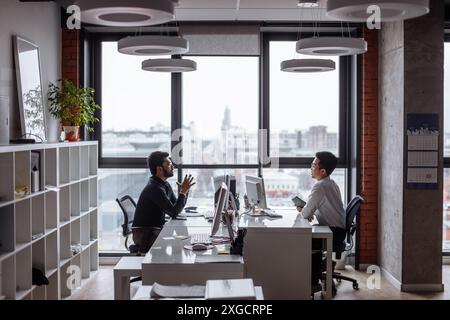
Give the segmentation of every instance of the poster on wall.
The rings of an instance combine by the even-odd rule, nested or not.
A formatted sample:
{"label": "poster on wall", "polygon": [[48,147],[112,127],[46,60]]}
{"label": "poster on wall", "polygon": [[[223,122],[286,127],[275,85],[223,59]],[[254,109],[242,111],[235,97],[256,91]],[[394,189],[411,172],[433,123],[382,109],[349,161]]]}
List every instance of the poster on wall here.
{"label": "poster on wall", "polygon": [[438,186],[438,168],[439,146],[439,118],[438,114],[414,114],[407,114],[407,146],[408,150],[407,155],[407,189],[436,189]]}

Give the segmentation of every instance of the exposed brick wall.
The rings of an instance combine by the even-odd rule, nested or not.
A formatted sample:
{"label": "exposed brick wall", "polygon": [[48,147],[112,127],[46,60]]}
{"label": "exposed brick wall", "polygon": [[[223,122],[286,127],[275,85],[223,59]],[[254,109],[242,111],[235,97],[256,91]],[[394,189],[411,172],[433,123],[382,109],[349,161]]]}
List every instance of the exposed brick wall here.
{"label": "exposed brick wall", "polygon": [[365,201],[361,208],[360,217],[360,249],[359,251],[361,264],[377,264],[377,256],[378,194],[378,31],[365,29],[364,32],[364,37],[368,44],[368,52],[363,56],[362,85],[361,136],[361,194]]}
{"label": "exposed brick wall", "polygon": [[77,85],[81,84],[80,83],[80,30],[73,30],[63,29],[62,32],[62,78],[70,80]]}

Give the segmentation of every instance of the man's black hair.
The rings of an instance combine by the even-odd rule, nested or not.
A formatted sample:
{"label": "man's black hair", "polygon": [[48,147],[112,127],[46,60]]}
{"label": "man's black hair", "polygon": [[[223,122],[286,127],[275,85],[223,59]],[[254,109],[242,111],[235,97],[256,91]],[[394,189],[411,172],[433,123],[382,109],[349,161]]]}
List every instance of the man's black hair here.
{"label": "man's black hair", "polygon": [[166,152],[156,151],[152,153],[151,153],[147,159],[147,163],[148,167],[149,168],[152,175],[156,175],[158,166],[162,166],[164,161],[169,155],[170,154]]}
{"label": "man's black hair", "polygon": [[330,152],[324,151],[322,152],[317,152],[315,156],[319,161],[319,168],[321,169],[325,169],[326,171],[328,176],[332,174],[335,169],[337,165],[337,157],[333,154]]}

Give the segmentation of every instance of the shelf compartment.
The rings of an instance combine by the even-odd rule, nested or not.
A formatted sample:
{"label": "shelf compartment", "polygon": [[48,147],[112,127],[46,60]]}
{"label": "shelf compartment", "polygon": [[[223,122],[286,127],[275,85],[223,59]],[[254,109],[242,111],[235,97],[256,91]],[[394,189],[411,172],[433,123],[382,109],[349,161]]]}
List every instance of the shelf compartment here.
{"label": "shelf compartment", "polygon": [[70,245],[71,245],[70,223],[60,228],[60,260],[62,261],[68,259],[72,257]]}
{"label": "shelf compartment", "polygon": [[98,199],[97,200],[98,195],[97,188],[97,179],[90,179],[89,182],[89,203],[90,207],[97,207]]}
{"label": "shelf compartment", "polygon": [[44,185],[45,187],[45,154],[44,150],[32,150],[30,153],[31,158],[30,159],[30,169],[29,167],[31,178],[31,182],[33,185],[33,178],[31,173],[33,172],[35,166],[37,168],[38,172],[38,188],[33,192],[31,193],[37,193],[45,190]]}
{"label": "shelf compartment", "polygon": [[97,208],[90,213],[90,240],[96,240],[98,237],[98,219]]}
{"label": "shelf compartment", "polygon": [[7,202],[14,200],[14,153],[10,152],[11,153],[0,153],[0,175],[2,178],[2,182],[0,185],[0,203]]}
{"label": "shelf compartment", "polygon": [[32,295],[32,300],[36,300],[40,301],[42,300],[46,300],[46,286],[44,285],[40,286],[36,286],[33,288]]}
{"label": "shelf compartment", "polygon": [[40,270],[45,276],[46,272],[46,264],[45,260],[46,255],[45,251],[46,247],[45,238],[44,238],[32,244],[32,268],[34,268]]}
{"label": "shelf compartment", "polygon": [[48,279],[49,279],[49,284],[47,287],[47,300],[59,300],[58,287],[58,272],[54,272]]}
{"label": "shelf compartment", "polygon": [[14,216],[14,206],[13,204],[0,208],[0,258],[2,254],[14,251],[15,247],[15,239]]}
{"label": "shelf compartment", "polygon": [[70,210],[71,216],[79,216],[81,211],[80,190],[80,185],[81,184],[77,183],[69,186],[70,190]]}
{"label": "shelf compartment", "polygon": [[58,226],[58,214],[57,216],[59,200],[58,192],[56,192],[50,191],[45,194],[45,209],[46,207],[45,216],[45,226],[46,230],[53,229],[57,228]]}
{"label": "shelf compartment", "polygon": [[41,194],[41,195],[36,196],[31,199],[32,209],[31,213],[32,219],[32,234],[34,238],[36,235],[45,234],[45,194]]}
{"label": "shelf compartment", "polygon": [[82,279],[88,279],[90,276],[91,263],[90,262],[90,248],[86,248],[81,254],[81,273]]}
{"label": "shelf compartment", "polygon": [[99,264],[98,255],[98,241],[97,241],[91,245],[89,249],[90,249],[90,255],[91,271],[97,271],[98,269]]}
{"label": "shelf compartment", "polygon": [[70,296],[71,294],[71,289],[68,282],[71,275],[72,268],[70,266],[72,265],[69,263],[67,263],[61,266],[61,272],[60,276],[61,280],[61,284],[60,288],[61,292],[61,298],[66,298]]}
{"label": "shelf compartment", "polygon": [[67,147],[63,147],[59,149],[59,185],[65,184],[70,182],[70,159],[69,148]]}
{"label": "shelf compartment", "polygon": [[16,247],[31,242],[31,236],[32,232],[31,227],[31,200],[27,199],[16,203],[15,210],[16,219],[15,223],[16,231]]}
{"label": "shelf compartment", "polygon": [[46,254],[45,253],[46,265],[46,274],[50,272],[52,270],[58,268],[58,253],[57,232],[53,232],[45,238]]}
{"label": "shelf compartment", "polygon": [[90,241],[90,215],[83,215],[85,216],[81,217],[81,245],[86,246],[84,245],[89,245]]}
{"label": "shelf compartment", "polygon": [[89,146],[81,146],[79,150],[80,150],[80,179],[83,179],[89,177],[90,172],[89,171]]}
{"label": "shelf compartment", "polygon": [[15,199],[19,199],[31,194],[31,187],[30,164],[30,151],[15,152]]}
{"label": "shelf compartment", "polygon": [[27,291],[31,289],[32,285],[32,262],[31,247],[30,245],[16,254],[16,299],[18,299]]}
{"label": "shelf compartment", "polygon": [[60,188],[59,194],[60,212],[60,222],[66,222],[70,220],[71,211],[70,204],[70,188],[71,187],[68,186]]}
{"label": "shelf compartment", "polygon": [[97,175],[98,167],[98,150],[96,145],[92,145],[94,146],[89,146],[89,174],[90,176],[94,176]]}
{"label": "shelf compartment", "polygon": [[4,297],[6,299],[11,300],[15,299],[15,291],[16,293],[15,286],[16,288],[15,279],[16,279],[15,274],[15,256],[13,255],[8,258],[0,262],[0,297]]}
{"label": "shelf compartment", "polygon": [[45,185],[48,186],[56,187],[59,185],[58,182],[58,150],[56,149],[46,149],[45,152]]}
{"label": "shelf compartment", "polygon": [[70,147],[70,181],[76,181],[80,180],[80,151],[79,147]]}
{"label": "shelf compartment", "polygon": [[81,244],[80,234],[81,232],[80,220],[79,219],[70,223],[71,239],[71,245],[77,245]]}
{"label": "shelf compartment", "polygon": [[81,204],[81,212],[84,212],[89,211],[90,207],[89,198],[89,181],[87,180],[80,182]]}

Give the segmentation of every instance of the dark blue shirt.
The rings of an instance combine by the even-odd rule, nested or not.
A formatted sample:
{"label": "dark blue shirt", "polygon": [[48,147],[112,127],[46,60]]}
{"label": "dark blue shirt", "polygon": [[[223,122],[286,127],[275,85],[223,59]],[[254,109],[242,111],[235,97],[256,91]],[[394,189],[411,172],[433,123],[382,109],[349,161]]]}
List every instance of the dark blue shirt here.
{"label": "dark blue shirt", "polygon": [[180,193],[178,199],[177,199],[169,183],[162,180],[158,177],[152,176],[140,196],[138,201],[133,223],[133,227],[157,227],[161,228],[165,222],[165,214],[169,215],[170,217],[175,218],[183,209],[186,203],[186,196]]}

